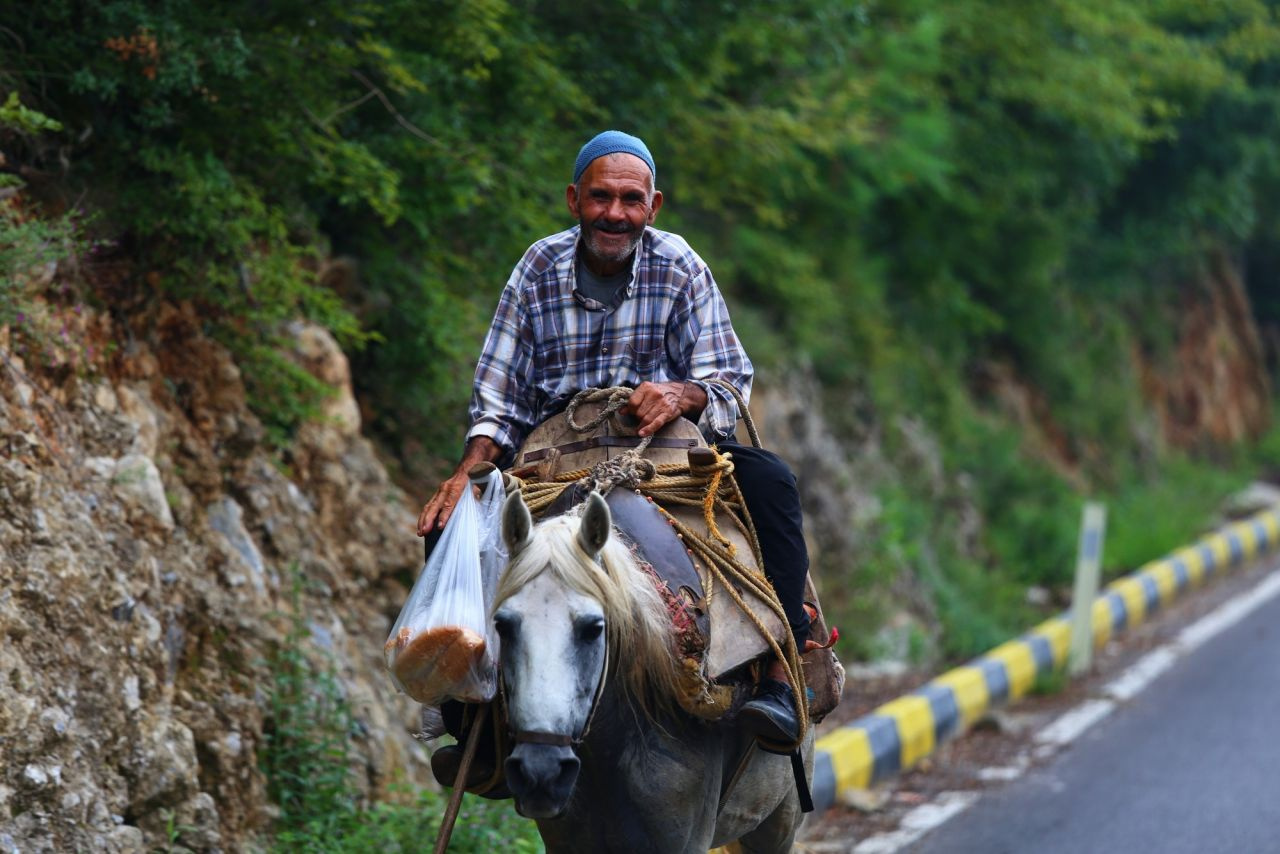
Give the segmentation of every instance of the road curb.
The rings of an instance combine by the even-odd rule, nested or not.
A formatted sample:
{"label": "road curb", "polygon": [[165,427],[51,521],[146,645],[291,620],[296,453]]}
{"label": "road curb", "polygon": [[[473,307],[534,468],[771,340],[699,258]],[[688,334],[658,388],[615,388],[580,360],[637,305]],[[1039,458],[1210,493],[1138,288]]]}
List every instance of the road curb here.
{"label": "road curb", "polygon": [[[938,745],[959,734],[992,709],[1024,696],[1036,680],[1065,666],[1070,643],[1069,613],[1064,612],[972,661],[936,677],[921,688],[878,707],[868,714],[817,740],[812,791],[816,812],[832,807],[842,791],[865,788],[889,778],[931,754]],[[1219,572],[1242,565],[1280,545],[1280,509],[1279,505],[1229,525],[1110,583],[1093,601],[1093,645],[1098,650],[1121,630],[1141,624],[1149,615]]]}

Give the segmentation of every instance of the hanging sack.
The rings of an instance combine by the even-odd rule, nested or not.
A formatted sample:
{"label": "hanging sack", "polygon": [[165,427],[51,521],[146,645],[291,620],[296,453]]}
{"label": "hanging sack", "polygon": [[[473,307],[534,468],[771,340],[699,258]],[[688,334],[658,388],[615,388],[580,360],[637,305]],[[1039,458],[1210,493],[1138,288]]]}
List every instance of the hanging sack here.
{"label": "hanging sack", "polygon": [[500,511],[504,495],[501,475],[495,470],[477,484],[484,491],[478,500],[469,483],[413,587],[384,647],[384,659],[397,689],[425,705],[436,705],[449,698],[471,702],[484,702],[493,698],[496,690],[497,637],[489,626],[488,612],[507,553],[500,534]]}

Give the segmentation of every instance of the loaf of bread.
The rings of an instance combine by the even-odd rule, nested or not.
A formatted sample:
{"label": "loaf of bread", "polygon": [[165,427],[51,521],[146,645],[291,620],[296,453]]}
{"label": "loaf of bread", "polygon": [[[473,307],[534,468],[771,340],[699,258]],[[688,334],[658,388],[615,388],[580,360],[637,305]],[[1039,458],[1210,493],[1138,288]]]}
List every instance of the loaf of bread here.
{"label": "loaf of bread", "polygon": [[387,642],[385,651],[390,661],[393,674],[408,695],[419,702],[433,705],[446,697],[469,699],[468,694],[472,693],[471,678],[484,664],[485,639],[473,630],[458,626],[440,626],[415,634],[406,626]]}

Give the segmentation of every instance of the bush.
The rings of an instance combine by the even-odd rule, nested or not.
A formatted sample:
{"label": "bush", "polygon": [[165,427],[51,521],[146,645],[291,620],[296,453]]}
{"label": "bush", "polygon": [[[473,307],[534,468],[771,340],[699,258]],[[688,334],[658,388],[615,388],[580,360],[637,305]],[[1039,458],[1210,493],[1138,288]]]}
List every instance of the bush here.
{"label": "bush", "polygon": [[[290,628],[284,642],[268,661],[273,678],[269,697],[265,744],[259,759],[271,800],[281,808],[274,830],[273,850],[284,852],[314,852],[364,854],[368,852],[419,852],[435,836],[445,809],[447,797],[433,791],[399,786],[392,792],[400,800],[363,805],[358,802],[351,778],[354,757],[349,744],[357,732],[336,671],[324,652],[314,647],[302,607],[302,582],[295,570]],[[465,797],[449,850],[482,854],[494,851],[535,852],[543,850],[534,824],[515,815],[509,804],[493,804]]]}

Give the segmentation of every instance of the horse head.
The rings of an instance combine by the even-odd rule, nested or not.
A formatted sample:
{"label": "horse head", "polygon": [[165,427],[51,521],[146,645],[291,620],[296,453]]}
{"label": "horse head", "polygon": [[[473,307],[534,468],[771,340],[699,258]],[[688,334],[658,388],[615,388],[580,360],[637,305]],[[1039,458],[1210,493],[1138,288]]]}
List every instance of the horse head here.
{"label": "horse head", "polygon": [[494,622],[501,641],[501,668],[508,721],[515,745],[505,765],[507,781],[519,812],[529,818],[548,818],[560,814],[569,803],[581,764],[573,749],[585,735],[607,675],[606,608],[603,600],[609,595],[606,570],[597,563],[611,533],[611,516],[605,501],[595,492],[584,503],[580,521],[561,516],[535,528],[528,510],[517,491],[506,503],[503,513],[503,533],[511,561],[495,600]]}

